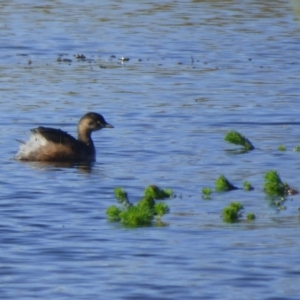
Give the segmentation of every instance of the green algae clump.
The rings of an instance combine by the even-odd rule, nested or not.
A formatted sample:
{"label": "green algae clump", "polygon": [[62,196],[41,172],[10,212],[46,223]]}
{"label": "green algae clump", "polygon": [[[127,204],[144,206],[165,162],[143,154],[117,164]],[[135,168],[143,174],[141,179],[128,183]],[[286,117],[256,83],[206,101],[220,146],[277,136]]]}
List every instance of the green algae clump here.
{"label": "green algae clump", "polygon": [[296,146],[294,149],[295,152],[300,152],[300,146]]}
{"label": "green algae clump", "polygon": [[[154,194],[153,191],[149,192],[150,189],[146,190],[148,191],[142,199],[134,205],[129,201],[127,193],[123,188],[119,187],[114,189],[114,193],[117,200],[122,206],[120,207],[113,205],[107,208],[106,213],[107,217],[109,221],[119,222],[125,226],[130,227],[134,227],[151,226],[157,224],[162,225],[161,217],[169,212],[169,207],[164,203],[156,203],[154,197],[157,197],[157,194]],[[160,192],[159,197],[166,196],[170,198],[171,192],[165,192],[164,194],[160,191],[164,191],[166,190],[161,190],[155,186],[151,186],[151,189],[156,191],[155,192]]]}
{"label": "green algae clump", "polygon": [[223,220],[224,222],[233,223],[238,222],[241,216],[241,214],[240,212],[243,208],[242,204],[239,202],[232,202],[226,207],[222,210],[222,214]]}
{"label": "green algae clump", "polygon": [[121,219],[120,215],[122,211],[121,209],[114,205],[113,205],[109,207],[106,211],[107,216],[110,221],[120,221]]}
{"label": "green algae clump", "polygon": [[154,185],[150,185],[145,189],[144,193],[144,197],[146,198],[150,198],[158,200],[159,199],[164,199],[173,197],[173,191],[170,189],[160,189],[158,186]]}
{"label": "green algae clump", "polygon": [[212,189],[208,187],[206,187],[202,189],[202,198],[206,200],[210,200],[211,198]]}
{"label": "green algae clump", "polygon": [[168,213],[169,213],[169,208],[167,204],[160,202],[161,203],[156,203],[154,206],[154,211],[158,218],[160,218],[164,215]]}
{"label": "green algae clump", "polygon": [[255,149],[251,142],[243,135],[238,132],[234,130],[230,130],[232,131],[227,132],[224,139],[229,143],[242,146],[244,149],[248,151],[253,150]]}
{"label": "green algae clump", "polygon": [[251,184],[250,182],[246,181],[243,183],[243,186],[244,190],[249,191],[253,190],[254,189]]}
{"label": "green algae clump", "polygon": [[120,213],[120,218],[121,222],[123,225],[132,227],[147,226],[151,225],[153,218],[153,214],[152,210],[145,206],[136,206],[132,205],[125,210]]}
{"label": "green algae clump", "polygon": [[246,219],[247,217],[247,221],[251,221],[255,220],[256,217],[254,213],[248,213]]}
{"label": "green algae clump", "polygon": [[288,191],[289,187],[286,183],[283,183],[277,171],[273,170],[271,170],[267,172],[264,177],[265,182],[264,185],[264,191],[267,195],[272,197],[276,196],[283,197],[287,194],[287,189]]}
{"label": "green algae clump", "polygon": [[115,197],[119,203],[126,205],[130,205],[130,201],[129,203],[127,192],[124,189],[120,187],[116,187],[114,190]]}
{"label": "green algae clump", "polygon": [[215,190],[218,192],[223,192],[227,191],[236,190],[237,188],[227,180],[225,176],[222,175],[218,177],[215,182]]}
{"label": "green algae clump", "polygon": [[279,151],[286,151],[286,146],[284,145],[280,145],[278,148]]}

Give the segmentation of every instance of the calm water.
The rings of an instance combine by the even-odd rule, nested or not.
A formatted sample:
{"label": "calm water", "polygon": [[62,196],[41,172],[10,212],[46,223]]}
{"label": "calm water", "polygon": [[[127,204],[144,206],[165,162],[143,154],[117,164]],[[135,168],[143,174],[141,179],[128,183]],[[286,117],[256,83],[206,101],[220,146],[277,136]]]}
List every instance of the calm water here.
{"label": "calm water", "polygon": [[[140,3],[133,1],[58,1],[15,1],[0,3],[1,28],[0,47],[0,103],[1,107],[0,136],[1,161],[0,218],[0,285],[1,299],[291,299],[300,299],[299,213],[299,196],[288,197],[285,211],[278,211],[263,194],[263,177],[266,171],[274,169],[294,188],[300,189],[300,154],[292,150],[300,143],[299,124],[299,68],[300,7],[298,1],[152,1]],[[87,110],[101,113],[116,128],[93,133],[97,151],[97,161],[91,169],[17,162],[13,158],[18,149],[17,139],[25,140],[29,135],[29,129],[39,125],[54,126],[76,135],[76,122]],[[106,221],[105,209],[115,203],[113,188],[119,185],[126,189],[132,202],[137,201],[149,183],[173,189],[177,197],[168,201],[171,212],[163,218],[166,227],[127,229]],[[213,195],[210,201],[201,199],[202,187],[214,187],[214,180],[222,173],[239,188],[246,179],[256,188],[253,192],[238,191]],[[231,225],[222,222],[221,210],[231,201],[240,201],[248,212],[254,212],[258,218],[252,223],[242,222]],[[247,154],[235,155],[228,150],[233,148],[224,142],[225,132],[234,129],[246,135],[258,149]],[[87,61],[78,60],[73,56],[78,53],[85,54]],[[278,145],[286,145],[287,152],[278,152]],[[129,62],[118,61],[122,57],[130,58]]]}

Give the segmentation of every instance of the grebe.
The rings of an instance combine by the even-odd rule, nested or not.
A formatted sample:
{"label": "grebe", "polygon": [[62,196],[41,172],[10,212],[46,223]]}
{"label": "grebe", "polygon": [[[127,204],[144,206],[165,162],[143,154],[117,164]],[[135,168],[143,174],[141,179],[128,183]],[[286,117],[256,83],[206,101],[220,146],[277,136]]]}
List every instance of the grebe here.
{"label": "grebe", "polygon": [[96,151],[91,136],[93,131],[101,130],[103,128],[114,128],[113,126],[106,122],[103,116],[94,112],[89,112],[82,117],[78,122],[77,131],[78,135],[77,139],[65,132],[59,129],[44,127],[40,127],[30,130],[32,131],[32,135],[26,143],[22,143],[19,151],[16,156],[17,160],[28,161],[66,162],[91,162],[95,161],[95,157]]}

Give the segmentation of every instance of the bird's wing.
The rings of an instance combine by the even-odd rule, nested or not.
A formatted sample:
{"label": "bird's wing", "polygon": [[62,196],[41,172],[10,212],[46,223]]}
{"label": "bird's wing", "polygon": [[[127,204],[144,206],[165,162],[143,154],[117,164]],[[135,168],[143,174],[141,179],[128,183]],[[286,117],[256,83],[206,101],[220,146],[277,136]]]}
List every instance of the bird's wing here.
{"label": "bird's wing", "polygon": [[39,134],[45,138],[47,140],[53,143],[62,144],[67,144],[72,145],[77,143],[78,141],[72,136],[66,132],[63,131],[59,129],[57,129],[45,127],[40,126],[40,127],[32,129],[30,130],[35,134]]}

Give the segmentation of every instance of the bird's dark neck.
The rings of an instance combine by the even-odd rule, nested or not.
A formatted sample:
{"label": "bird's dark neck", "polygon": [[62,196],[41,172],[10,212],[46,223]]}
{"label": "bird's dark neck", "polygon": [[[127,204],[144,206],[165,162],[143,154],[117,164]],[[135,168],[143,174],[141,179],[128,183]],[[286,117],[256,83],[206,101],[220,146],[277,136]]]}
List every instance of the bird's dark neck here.
{"label": "bird's dark neck", "polygon": [[78,140],[82,142],[88,146],[93,147],[94,147],[93,140],[92,142],[91,135],[91,131],[89,130],[83,129],[79,129],[78,127]]}

